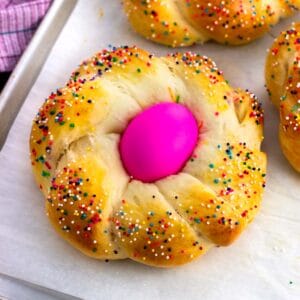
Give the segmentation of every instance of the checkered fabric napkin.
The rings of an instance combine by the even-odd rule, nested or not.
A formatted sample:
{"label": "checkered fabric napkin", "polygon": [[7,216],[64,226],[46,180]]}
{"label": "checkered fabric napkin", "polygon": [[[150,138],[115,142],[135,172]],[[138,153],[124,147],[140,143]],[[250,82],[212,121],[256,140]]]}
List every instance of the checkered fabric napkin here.
{"label": "checkered fabric napkin", "polygon": [[10,71],[13,69],[33,35],[43,17],[46,13],[52,0],[0,0],[0,72],[5,72]]}

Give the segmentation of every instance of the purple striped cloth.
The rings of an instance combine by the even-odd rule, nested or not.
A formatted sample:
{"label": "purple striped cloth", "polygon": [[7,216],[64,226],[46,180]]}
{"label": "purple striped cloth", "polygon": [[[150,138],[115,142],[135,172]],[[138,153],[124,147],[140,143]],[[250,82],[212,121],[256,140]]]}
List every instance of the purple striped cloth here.
{"label": "purple striped cloth", "polygon": [[33,35],[43,17],[46,13],[52,0],[0,0],[0,72],[5,72],[13,70],[13,69]]}

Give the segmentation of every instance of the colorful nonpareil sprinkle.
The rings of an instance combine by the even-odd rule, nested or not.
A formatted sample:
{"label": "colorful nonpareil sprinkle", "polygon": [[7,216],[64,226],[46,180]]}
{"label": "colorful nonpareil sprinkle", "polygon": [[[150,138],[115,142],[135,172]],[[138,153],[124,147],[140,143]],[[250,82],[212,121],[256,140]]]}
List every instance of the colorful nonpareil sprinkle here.
{"label": "colorful nonpareil sprinkle", "polygon": [[197,43],[202,43],[211,39],[224,44],[231,44],[235,45],[247,43],[261,36],[269,30],[271,26],[277,23],[279,19],[290,15],[295,11],[300,8],[300,4],[295,1],[273,1],[265,2],[254,0],[224,1],[186,0],[177,1],[169,0],[149,0],[145,1],[135,0],[125,0],[123,3],[130,22],[136,31],[151,40],[174,47],[183,46],[188,46]]}
{"label": "colorful nonpareil sprinkle", "polygon": [[[160,59],[138,48],[125,46],[102,51],[83,63],[72,74],[66,85],[48,97],[34,120],[30,142],[32,163],[38,183],[47,199],[47,212],[52,223],[59,233],[74,246],[89,256],[102,259],[119,259],[128,257],[147,264],[164,266],[180,264],[190,261],[206,252],[212,244],[225,245],[230,244],[253,218],[259,208],[265,182],[265,157],[259,150],[264,112],[254,95],[230,87],[213,61],[206,57],[189,52],[183,54],[174,53]],[[104,130],[106,117],[114,114],[109,92],[109,88],[127,96],[117,101],[125,101],[134,94],[131,88],[155,76],[171,77],[169,84],[159,83],[159,92],[165,96],[161,99],[155,99],[154,103],[168,102],[171,107],[188,107],[194,116],[195,143],[180,170],[160,180],[187,174],[197,183],[186,189],[180,187],[180,182],[174,186],[172,196],[168,196],[159,187],[158,181],[143,183],[127,174],[120,159],[119,146],[120,137],[132,118],[124,123],[119,114],[113,119],[117,126]],[[110,142],[115,144],[116,155],[108,150],[105,158],[101,152]],[[195,91],[195,97],[190,97],[185,90],[177,88],[177,84]],[[149,105],[137,103],[135,116]],[[248,129],[254,133],[250,141],[244,134]],[[102,145],[99,136],[107,138]],[[115,160],[113,169],[109,164]],[[223,128],[220,134],[216,128]],[[114,167],[119,170],[116,176]],[[157,97],[150,94],[149,99]],[[155,85],[151,93],[156,91]]]}

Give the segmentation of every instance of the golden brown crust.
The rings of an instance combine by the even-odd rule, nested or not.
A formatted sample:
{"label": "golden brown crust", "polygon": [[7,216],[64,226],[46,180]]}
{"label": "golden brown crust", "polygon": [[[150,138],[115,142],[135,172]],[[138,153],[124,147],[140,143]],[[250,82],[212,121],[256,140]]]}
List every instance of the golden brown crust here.
{"label": "golden brown crust", "polygon": [[105,172],[94,158],[79,157],[78,161],[74,161],[63,167],[61,171],[52,179],[51,185],[46,204],[47,213],[51,222],[56,230],[69,242],[84,253],[92,257],[102,259],[114,259],[126,257],[123,251],[113,238],[109,218],[111,210],[109,187],[105,186]]}
{"label": "golden brown crust", "polygon": [[[45,102],[34,121],[30,141],[31,156],[34,174],[47,200],[46,206],[50,221],[63,238],[85,254],[98,259],[116,259],[129,258],[149,265],[164,267],[180,265],[189,262],[205,253],[212,245],[228,245],[235,240],[257,213],[261,201],[265,179],[266,157],[260,150],[263,126],[263,111],[253,95],[237,89],[232,89],[225,80],[222,73],[210,59],[190,52],[182,54],[176,53],[163,58],[158,58],[134,46],[102,51],[83,63],[72,75],[66,86],[52,94]],[[145,108],[162,101],[177,102],[187,106],[197,119],[200,132],[199,142],[192,156],[181,173],[166,178],[152,184],[145,184],[129,178],[122,165],[118,150],[119,137],[131,119]]]}
{"label": "golden brown crust", "polygon": [[177,213],[172,206],[167,202],[158,190],[156,186],[149,184],[145,184],[138,181],[132,181],[122,199],[116,209],[113,217],[114,231],[119,240],[120,245],[127,251],[129,257],[137,261],[155,266],[165,267],[178,265],[186,263],[205,253],[211,246],[211,242],[197,235],[185,220],[180,213]]}
{"label": "golden brown crust", "polygon": [[[150,60],[147,53],[140,49],[127,47],[113,52],[105,50],[97,54],[90,59],[82,63],[78,69],[73,72],[65,87],[58,89],[54,92],[46,99],[44,104],[40,109],[33,123],[30,140],[31,155],[31,159],[34,169],[34,173],[42,191],[46,194],[49,187],[49,181],[53,176],[57,162],[71,143],[77,140],[88,132],[94,132],[97,124],[107,117],[110,109],[106,99],[111,97],[109,88],[96,79],[105,74],[105,78],[110,77],[126,75],[130,71],[132,81],[139,79],[138,65],[141,68],[147,65]],[[147,68],[143,68],[143,72],[147,72]],[[110,72],[113,66],[113,73]]]}
{"label": "golden brown crust", "polygon": [[291,15],[295,10],[300,8],[300,0],[272,0],[267,1],[255,0],[228,1],[216,0],[207,1],[201,0],[150,0],[146,1],[134,0],[123,0],[124,8],[130,22],[135,30],[146,38],[159,43],[174,47],[191,45],[195,43],[202,43],[208,40],[214,40],[220,43],[235,45],[246,44],[258,38],[267,32],[271,26],[277,23],[279,19]]}
{"label": "golden brown crust", "polygon": [[297,23],[290,29],[281,33],[281,34],[275,41],[269,51],[266,63],[266,82],[272,102],[276,105],[280,112],[280,118],[279,137],[282,149],[284,154],[293,167],[300,173],[300,102],[299,98],[300,94],[300,36],[300,23]]}

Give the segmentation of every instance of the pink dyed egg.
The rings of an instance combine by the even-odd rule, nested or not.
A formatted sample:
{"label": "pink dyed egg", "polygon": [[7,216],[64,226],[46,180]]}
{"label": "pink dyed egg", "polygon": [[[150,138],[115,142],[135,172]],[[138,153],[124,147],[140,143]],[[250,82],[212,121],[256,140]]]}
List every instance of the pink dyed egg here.
{"label": "pink dyed egg", "polygon": [[138,180],[145,182],[153,182],[170,175],[178,173],[183,167],[193,152],[198,140],[198,128],[197,123],[193,115],[185,106],[175,103],[159,103],[145,110],[136,116],[128,125],[121,138],[120,145],[120,153],[123,164],[129,175]]}

